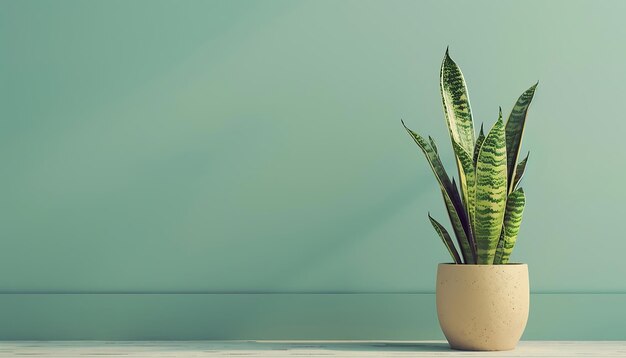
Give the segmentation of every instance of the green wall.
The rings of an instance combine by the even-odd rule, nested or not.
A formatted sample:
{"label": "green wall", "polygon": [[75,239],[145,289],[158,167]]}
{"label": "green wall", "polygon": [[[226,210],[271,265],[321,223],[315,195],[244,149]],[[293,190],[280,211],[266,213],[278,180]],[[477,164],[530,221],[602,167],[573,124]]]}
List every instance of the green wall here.
{"label": "green wall", "polygon": [[514,260],[529,263],[534,293],[626,293],[623,222],[626,182],[623,101],[626,78],[626,28],[623,24],[626,3],[617,1],[144,1],[0,1],[0,293],[432,293],[436,264],[449,258],[427,220],[427,212],[444,221],[445,210],[429,167],[400,125],[401,117],[414,129],[434,136],[450,165],[451,159],[438,89],[438,70],[446,45],[465,72],[476,120],[491,127],[500,105],[507,114],[519,94],[537,80],[541,81],[527,123],[524,147],[532,151],[524,183],[528,204]]}

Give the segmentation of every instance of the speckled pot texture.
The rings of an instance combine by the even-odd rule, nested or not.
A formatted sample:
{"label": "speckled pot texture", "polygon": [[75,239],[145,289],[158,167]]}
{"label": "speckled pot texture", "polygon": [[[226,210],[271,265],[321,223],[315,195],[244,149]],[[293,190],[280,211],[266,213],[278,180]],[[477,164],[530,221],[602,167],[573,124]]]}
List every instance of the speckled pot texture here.
{"label": "speckled pot texture", "polygon": [[439,264],[437,274],[436,296],[438,317],[443,332],[452,348],[460,350],[493,351],[514,349],[522,335],[526,325],[529,311],[529,289],[528,266],[524,264],[486,265]]}

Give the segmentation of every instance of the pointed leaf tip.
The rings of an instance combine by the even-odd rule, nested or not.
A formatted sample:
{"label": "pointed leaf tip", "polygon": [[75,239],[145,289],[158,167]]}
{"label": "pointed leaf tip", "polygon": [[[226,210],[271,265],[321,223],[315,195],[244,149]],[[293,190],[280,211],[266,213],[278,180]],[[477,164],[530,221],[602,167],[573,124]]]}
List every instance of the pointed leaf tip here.
{"label": "pointed leaf tip", "polygon": [[[517,169],[517,160],[520,153],[527,113],[533,99],[537,83],[529,88],[520,95],[511,111],[511,112],[507,121],[505,131],[506,131],[507,169],[507,176],[510,183],[512,184],[516,175],[515,173]],[[513,190],[513,188],[509,188],[509,192]]]}
{"label": "pointed leaf tip", "polygon": [[478,264],[491,264],[494,260],[501,232],[507,196],[507,170],[505,130],[501,114],[497,121],[487,135],[481,147],[476,166],[476,195],[475,212],[474,235],[477,246]]}
{"label": "pointed leaf tip", "polygon": [[451,57],[450,54],[449,49],[447,46],[446,50],[442,64],[442,68],[448,66],[457,66],[455,62]]}
{"label": "pointed leaf tip", "polygon": [[405,129],[407,131],[411,133],[412,132],[414,132],[409,128],[408,128],[404,121],[401,118],[401,123]]}
{"label": "pointed leaf tip", "polygon": [[464,77],[460,68],[450,57],[447,51],[441,65],[440,76],[440,88],[444,112],[449,132],[452,140],[460,144],[468,153],[472,154],[475,143],[475,135],[471,109],[467,86]]}
{"label": "pointed leaf tip", "polygon": [[429,214],[429,219],[433,227],[443,242],[455,263],[458,264],[462,263],[462,261],[447,230],[438,222],[433,218]]}
{"label": "pointed leaf tip", "polygon": [[527,89],[523,95],[526,95],[531,97],[532,100],[532,96],[533,97],[539,82],[537,80],[537,82]]}

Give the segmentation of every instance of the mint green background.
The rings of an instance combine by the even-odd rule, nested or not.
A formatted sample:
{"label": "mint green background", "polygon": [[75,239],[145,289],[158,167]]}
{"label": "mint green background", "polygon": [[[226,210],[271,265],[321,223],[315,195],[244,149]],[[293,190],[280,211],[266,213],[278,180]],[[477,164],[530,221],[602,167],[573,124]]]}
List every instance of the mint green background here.
{"label": "mint green background", "polygon": [[427,212],[444,221],[443,205],[428,166],[400,125],[400,117],[418,131],[435,136],[450,165],[450,151],[439,97],[438,70],[446,45],[465,72],[476,120],[493,124],[499,104],[507,114],[519,94],[537,80],[541,82],[529,117],[524,147],[533,150],[524,182],[529,201],[514,260],[529,263],[534,292],[626,292],[623,226],[626,172],[622,163],[626,151],[623,107],[626,78],[626,28],[623,24],[626,3],[619,1],[406,1],[182,1],[0,1],[0,291],[5,292],[433,292],[436,264],[449,258],[426,219]]}
{"label": "mint green background", "polygon": [[[196,340],[200,339],[237,340],[261,339],[268,340],[302,339],[315,340],[441,340],[445,339],[438,325],[434,294],[371,294],[0,294],[0,340]],[[626,340],[625,294],[532,294],[531,309],[523,340]]]}

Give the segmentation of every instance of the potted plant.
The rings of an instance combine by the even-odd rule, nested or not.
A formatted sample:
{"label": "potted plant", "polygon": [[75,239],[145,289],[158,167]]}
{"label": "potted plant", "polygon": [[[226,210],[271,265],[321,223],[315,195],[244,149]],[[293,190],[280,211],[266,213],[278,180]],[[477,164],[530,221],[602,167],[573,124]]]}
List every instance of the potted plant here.
{"label": "potted plant", "polygon": [[445,116],[457,165],[459,181],[449,177],[440,158],[437,147],[431,136],[426,139],[402,124],[424,154],[439,184],[456,241],[456,247],[449,232],[428,213],[429,220],[451,255],[453,262],[438,264],[436,294],[438,318],[443,332],[452,348],[464,350],[509,350],[514,348],[523,333],[528,317],[529,301],[528,265],[508,262],[516,241],[525,203],[525,194],[520,184],[529,155],[518,161],[527,112],[537,85],[533,85],[519,97],[506,122],[503,121],[501,108],[497,121],[486,135],[481,127],[477,137],[475,133],[468,93],[462,72],[446,51],[440,73],[440,85]]}

